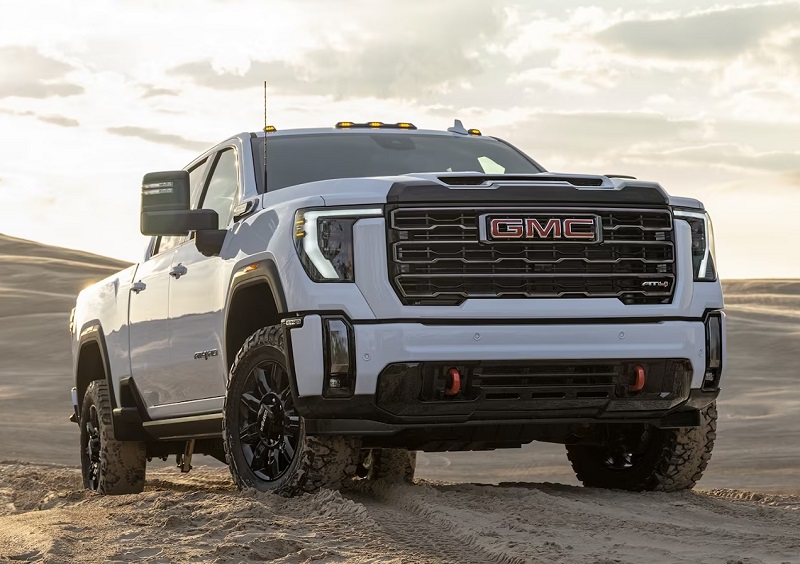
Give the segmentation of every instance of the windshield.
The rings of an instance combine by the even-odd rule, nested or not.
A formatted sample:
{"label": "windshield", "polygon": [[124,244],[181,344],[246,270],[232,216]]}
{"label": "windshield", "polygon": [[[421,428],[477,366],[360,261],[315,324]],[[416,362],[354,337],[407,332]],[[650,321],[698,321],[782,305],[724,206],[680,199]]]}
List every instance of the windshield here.
{"label": "windshield", "polygon": [[[319,180],[359,177],[390,176],[419,172],[465,172],[470,171],[493,174],[511,173],[530,174],[544,171],[523,154],[503,142],[490,138],[470,136],[397,134],[391,133],[326,133],[267,137],[268,191]],[[254,162],[259,163],[259,174],[263,168],[263,138],[253,139]]]}

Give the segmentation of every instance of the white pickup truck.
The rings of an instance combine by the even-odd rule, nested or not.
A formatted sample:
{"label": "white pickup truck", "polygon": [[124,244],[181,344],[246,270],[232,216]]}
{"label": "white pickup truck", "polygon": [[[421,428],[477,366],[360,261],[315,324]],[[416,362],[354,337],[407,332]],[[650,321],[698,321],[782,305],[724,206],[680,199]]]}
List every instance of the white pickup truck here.
{"label": "white pickup truck", "polygon": [[591,487],[674,491],[692,487],[706,468],[715,438],[716,400],[725,363],[723,297],[716,271],[711,223],[700,201],[669,196],[660,185],[627,177],[551,173],[508,143],[457,123],[446,131],[419,130],[411,124],[341,123],[332,128],[242,133],[204,152],[181,171],[146,174],[142,187],[141,230],[152,238],[140,262],[80,292],[71,320],[74,378],[72,419],[79,423],[84,486],[108,494],[142,491],[147,460],[175,455],[180,468],[189,471],[193,454],[209,454],[228,464],[237,485],[291,495],[356,479],[413,480],[416,452],[513,448],[537,440],[563,444],[580,481]]}

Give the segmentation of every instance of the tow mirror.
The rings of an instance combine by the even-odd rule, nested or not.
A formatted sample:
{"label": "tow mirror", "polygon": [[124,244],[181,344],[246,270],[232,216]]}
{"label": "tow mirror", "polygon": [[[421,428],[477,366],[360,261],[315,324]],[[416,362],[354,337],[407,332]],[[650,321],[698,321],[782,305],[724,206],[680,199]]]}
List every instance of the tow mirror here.
{"label": "tow mirror", "polygon": [[141,232],[145,235],[186,235],[191,231],[200,231],[218,228],[218,214],[212,210],[190,210],[189,198],[190,192],[189,174],[185,171],[150,172],[143,177],[141,192]]}

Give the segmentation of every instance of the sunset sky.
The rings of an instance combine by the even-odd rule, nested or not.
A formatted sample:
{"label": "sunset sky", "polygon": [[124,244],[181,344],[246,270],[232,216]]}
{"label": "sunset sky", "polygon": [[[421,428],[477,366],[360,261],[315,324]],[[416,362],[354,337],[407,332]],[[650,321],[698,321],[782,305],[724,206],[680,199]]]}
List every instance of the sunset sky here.
{"label": "sunset sky", "polygon": [[456,119],[514,143],[552,171],[627,174],[660,182],[670,193],[703,199],[714,220],[719,268],[723,277],[800,277],[800,2],[703,2],[680,0],[571,1],[427,0],[293,0],[49,1],[4,2],[0,40],[0,233],[137,261],[146,241],[139,233],[139,187],[144,172],[180,168],[206,147],[238,132],[258,130],[262,124],[262,80],[269,81],[269,121],[280,129],[331,125],[340,120],[410,121],[423,128],[446,129]]}

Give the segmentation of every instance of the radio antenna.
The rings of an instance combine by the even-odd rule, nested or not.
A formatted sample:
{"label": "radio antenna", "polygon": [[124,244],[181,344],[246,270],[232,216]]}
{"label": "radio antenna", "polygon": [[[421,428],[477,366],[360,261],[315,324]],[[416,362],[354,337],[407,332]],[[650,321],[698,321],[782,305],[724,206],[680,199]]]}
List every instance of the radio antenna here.
{"label": "radio antenna", "polygon": [[267,182],[267,127],[267,83],[265,79],[264,84],[264,150],[264,191],[266,194],[268,185]]}

